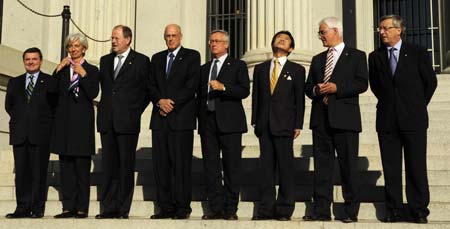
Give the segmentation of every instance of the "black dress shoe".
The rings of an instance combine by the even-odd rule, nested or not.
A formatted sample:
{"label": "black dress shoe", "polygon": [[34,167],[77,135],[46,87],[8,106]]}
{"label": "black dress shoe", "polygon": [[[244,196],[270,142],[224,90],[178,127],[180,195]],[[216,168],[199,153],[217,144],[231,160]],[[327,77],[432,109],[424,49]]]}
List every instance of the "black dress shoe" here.
{"label": "black dress shoe", "polygon": [[190,215],[189,213],[179,213],[175,214],[172,218],[173,219],[189,219]]}
{"label": "black dress shoe", "polygon": [[238,217],[236,213],[231,213],[233,214],[225,214],[223,218],[226,220],[238,220]]}
{"label": "black dress shoe", "polygon": [[150,218],[151,219],[168,219],[173,217],[174,215],[173,213],[167,212],[160,212],[160,213],[152,215]]}
{"label": "black dress shoe", "polygon": [[126,214],[122,214],[124,215],[118,215],[117,218],[120,219],[129,219],[129,216]]}
{"label": "black dress shoe", "polygon": [[28,212],[13,212],[15,213],[10,213],[5,216],[5,217],[9,219],[20,218],[25,218],[30,217],[30,213]]}
{"label": "black dress shoe", "polygon": [[78,212],[75,214],[75,218],[87,218],[88,217],[88,213],[81,212]]}
{"label": "black dress shoe", "polygon": [[113,213],[101,213],[103,214],[99,214],[95,216],[95,219],[110,219],[117,218],[117,214]]}
{"label": "black dress shoe", "polygon": [[420,224],[427,224],[428,222],[427,217],[425,216],[418,216],[414,218],[414,222]]}
{"label": "black dress shoe", "polygon": [[331,221],[331,217],[327,216],[322,216],[310,215],[306,215],[302,217],[303,221]]}
{"label": "black dress shoe", "polygon": [[276,220],[281,221],[289,221],[292,219],[290,217],[284,216],[283,216],[276,217]]}
{"label": "black dress shoe", "polygon": [[224,215],[221,213],[212,213],[214,214],[204,215],[202,216],[202,220],[211,220],[224,219]]}
{"label": "black dress shoe", "polygon": [[32,213],[30,216],[30,218],[35,218],[33,219],[42,218],[44,217],[44,213],[37,212],[39,213]]}
{"label": "black dress shoe", "polygon": [[62,218],[70,218],[75,217],[76,213],[71,211],[66,211],[68,212],[64,212],[56,215],[53,217],[59,219]]}
{"label": "black dress shoe", "polygon": [[354,223],[358,221],[359,220],[355,217],[345,217],[343,218],[337,219],[344,223]]}
{"label": "black dress shoe", "polygon": [[252,217],[252,220],[258,221],[261,220],[269,220],[273,219],[272,217],[259,215],[256,215]]}
{"label": "black dress shoe", "polygon": [[394,212],[389,214],[388,214],[384,220],[383,221],[383,222],[390,223],[400,222],[404,220],[403,219],[400,213],[398,212]]}

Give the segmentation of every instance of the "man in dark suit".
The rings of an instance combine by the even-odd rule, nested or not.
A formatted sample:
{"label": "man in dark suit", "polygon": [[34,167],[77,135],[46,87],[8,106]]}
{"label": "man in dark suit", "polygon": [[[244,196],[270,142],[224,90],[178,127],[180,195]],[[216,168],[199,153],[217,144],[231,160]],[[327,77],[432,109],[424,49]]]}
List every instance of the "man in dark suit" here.
{"label": "man in dark suit", "polygon": [[37,218],[42,218],[44,215],[47,190],[46,177],[47,179],[47,169],[49,158],[49,145],[55,108],[57,100],[57,83],[55,79],[39,70],[42,62],[42,52],[37,48],[29,48],[23,52],[23,60],[26,73],[17,77],[10,79],[8,83],[5,101],[5,108],[10,117],[9,125],[10,127],[10,143],[13,147],[15,171],[15,176],[16,198],[17,204],[15,212],[7,214],[5,218],[22,218],[26,217]]}
{"label": "man in dark suit", "polygon": [[101,196],[101,213],[96,216],[97,219],[110,218],[128,218],[134,191],[134,170],[136,149],[140,127],[141,115],[150,101],[148,89],[150,72],[150,62],[148,57],[131,49],[132,32],[130,28],[119,24],[113,28],[111,38],[112,52],[102,57],[100,61],[100,71],[101,99],[98,105],[97,128],[101,135],[102,151],[102,172],[104,177],[103,192]]}
{"label": "man in dark suit", "polygon": [[313,214],[302,217],[307,221],[326,221],[331,220],[330,206],[333,200],[333,175],[335,156],[336,152],[341,174],[341,183],[343,190],[345,215],[340,220],[346,223],[356,222],[359,209],[359,188],[357,174],[357,162],[359,142],[359,133],[362,129],[359,102],[359,95],[368,89],[368,76],[366,56],[363,52],[345,45],[342,36],[342,24],[340,20],[334,17],[328,17],[321,20],[319,24],[319,38],[328,50],[313,57],[305,89],[306,94],[312,101],[310,127],[313,133],[314,179],[314,192],[313,197],[314,205]]}
{"label": "man in dark suit", "polygon": [[[299,136],[303,125],[304,109],[304,93],[305,71],[304,67],[300,65],[287,60],[287,56],[292,52],[295,47],[294,39],[289,31],[280,31],[273,36],[272,43],[273,59],[255,66],[253,78],[252,107],[252,118],[251,123],[254,127],[255,133],[259,140],[260,149],[261,181],[261,204],[256,215],[251,220],[260,220],[275,219],[283,221],[290,220],[295,206],[294,194],[295,190],[293,159],[293,140]],[[276,168],[279,172],[279,182],[278,197],[276,200],[275,181],[275,174]]]}
{"label": "man in dark suit", "polygon": [[401,210],[403,206],[402,189],[402,148],[404,148],[406,183],[406,192],[408,204],[416,223],[427,223],[427,217],[429,213],[428,205],[430,200],[427,176],[426,154],[428,119],[427,107],[437,86],[437,80],[426,51],[402,41],[401,37],[405,29],[402,18],[397,15],[389,15],[381,18],[378,29],[383,46],[373,52],[369,56],[369,64],[370,86],[378,101],[377,107],[376,128],[378,135],[385,181],[385,197],[387,212],[385,222],[396,222],[402,220]]}
{"label": "man in dark suit", "polygon": [[191,168],[193,148],[193,131],[196,126],[196,103],[195,94],[200,74],[200,55],[197,51],[181,47],[182,34],[179,25],[172,24],[165,26],[164,37],[168,49],[152,55],[150,90],[152,101],[154,105],[151,118],[150,128],[152,132],[154,174],[157,188],[157,203],[160,208],[159,212],[151,216],[152,219],[172,218],[177,219],[188,219],[192,210],[190,206],[191,196]]}
{"label": "man in dark suit", "polygon": [[[206,193],[211,213],[203,215],[202,220],[217,219],[237,220],[237,207],[239,200],[239,186],[238,181],[240,173],[241,159],[242,133],[247,132],[246,118],[242,102],[250,93],[250,83],[246,62],[230,57],[227,52],[229,45],[229,34],[223,30],[216,30],[210,33],[209,45],[213,59],[201,67],[201,77],[198,94],[199,98],[199,108],[198,112],[199,132],[201,139],[205,177]],[[220,155],[222,151],[222,162]],[[223,185],[222,182],[222,172],[223,174]]]}

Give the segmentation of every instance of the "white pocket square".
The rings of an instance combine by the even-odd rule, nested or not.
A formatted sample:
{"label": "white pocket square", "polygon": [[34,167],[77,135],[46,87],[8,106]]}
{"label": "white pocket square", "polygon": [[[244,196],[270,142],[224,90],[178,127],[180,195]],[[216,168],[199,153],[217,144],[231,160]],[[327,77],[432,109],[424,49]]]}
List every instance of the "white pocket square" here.
{"label": "white pocket square", "polygon": [[289,80],[292,80],[291,76],[289,76],[285,79]]}

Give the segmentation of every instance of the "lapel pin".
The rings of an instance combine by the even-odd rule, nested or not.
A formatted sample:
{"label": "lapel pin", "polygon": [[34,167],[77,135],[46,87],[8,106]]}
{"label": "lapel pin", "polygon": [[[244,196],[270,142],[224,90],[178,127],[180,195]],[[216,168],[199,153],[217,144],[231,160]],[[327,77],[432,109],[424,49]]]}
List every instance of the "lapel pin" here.
{"label": "lapel pin", "polygon": [[42,80],[39,82],[43,83],[45,81]]}
{"label": "lapel pin", "polygon": [[182,58],[182,57],[180,57],[179,59],[181,62]]}
{"label": "lapel pin", "polygon": [[348,56],[348,53],[345,53],[346,56]]}
{"label": "lapel pin", "polygon": [[228,61],[227,65],[231,65]]}
{"label": "lapel pin", "polygon": [[131,65],[132,63],[130,60],[129,64]]}
{"label": "lapel pin", "polygon": [[405,58],[407,55],[408,54],[404,54]]}

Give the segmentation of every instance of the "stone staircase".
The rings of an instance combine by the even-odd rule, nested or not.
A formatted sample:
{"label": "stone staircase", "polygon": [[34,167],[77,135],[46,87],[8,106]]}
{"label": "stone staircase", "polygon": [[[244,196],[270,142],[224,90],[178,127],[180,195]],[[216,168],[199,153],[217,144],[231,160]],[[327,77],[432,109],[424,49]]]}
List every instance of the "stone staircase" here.
{"label": "stone staircase", "polygon": [[[52,154],[48,172],[48,199],[46,207],[46,218],[37,220],[28,219],[8,220],[1,217],[15,208],[14,179],[14,171],[12,149],[2,144],[0,153],[0,228],[117,228],[131,227],[136,228],[158,227],[163,228],[326,228],[403,228],[411,227],[426,228],[450,228],[450,75],[439,75],[437,90],[429,106],[430,126],[428,133],[428,174],[431,196],[429,224],[423,225],[404,223],[386,224],[379,221],[385,215],[383,186],[384,181],[375,127],[375,109],[376,99],[370,90],[361,96],[360,100],[363,123],[363,131],[360,135],[360,146],[358,166],[362,183],[362,201],[358,223],[349,225],[337,221],[327,222],[303,222],[300,218],[311,210],[311,204],[313,173],[312,142],[311,131],[309,130],[310,100],[306,100],[304,128],[299,138],[294,142],[295,154],[295,177],[297,188],[296,198],[297,202],[292,221],[286,222],[271,221],[255,222],[250,220],[258,205],[259,195],[256,191],[258,182],[258,166],[259,148],[257,139],[253,133],[253,129],[249,124],[249,132],[243,135],[243,161],[241,181],[242,187],[241,200],[238,213],[240,220],[235,222],[225,221],[204,221],[199,219],[208,208],[204,201],[204,187],[199,136],[195,133],[193,168],[193,198],[191,219],[178,221],[170,220],[149,220],[148,217],[154,212],[155,186],[152,169],[151,144],[151,133],[148,128],[150,116],[151,106],[144,112],[138,147],[135,172],[136,187],[129,220],[96,220],[91,217],[99,212],[98,198],[101,167],[101,148],[100,139],[97,133],[97,154],[93,159],[92,169],[90,217],[84,220],[67,219],[58,221],[51,216],[61,212],[59,186],[59,169],[57,156]],[[341,215],[343,199],[340,183],[340,175],[336,171],[333,212],[337,216]],[[251,99],[247,98],[244,102],[248,120],[250,124],[251,106]],[[8,135],[0,135],[1,139]],[[4,138],[1,142],[8,142]],[[5,96],[1,93],[0,98]]]}

